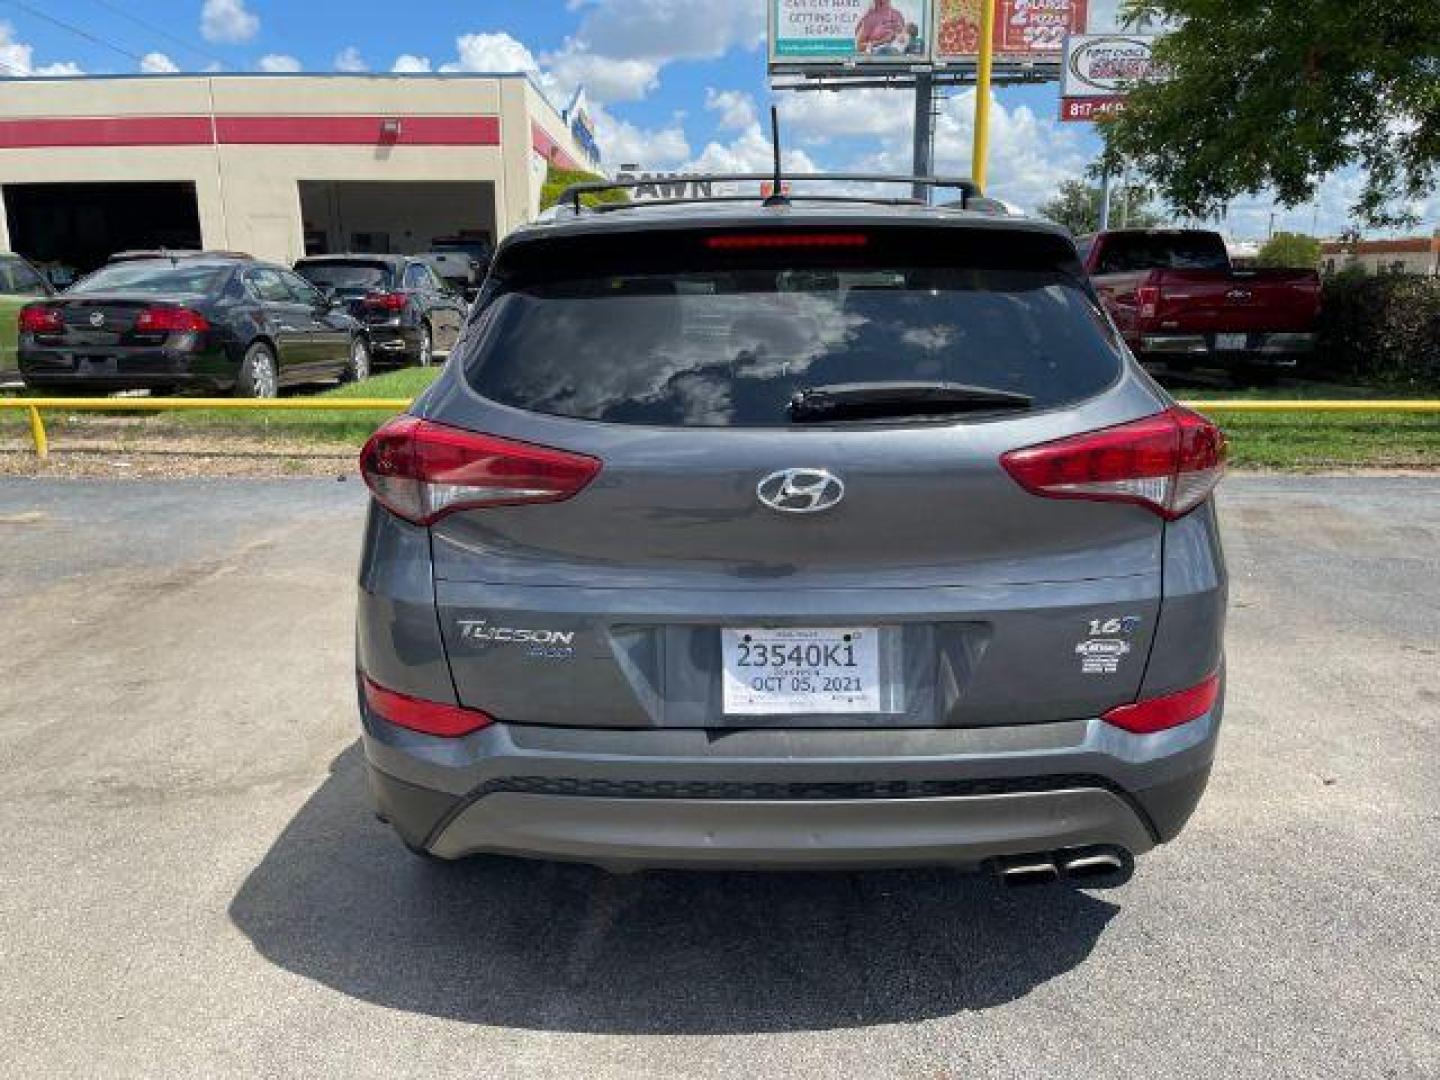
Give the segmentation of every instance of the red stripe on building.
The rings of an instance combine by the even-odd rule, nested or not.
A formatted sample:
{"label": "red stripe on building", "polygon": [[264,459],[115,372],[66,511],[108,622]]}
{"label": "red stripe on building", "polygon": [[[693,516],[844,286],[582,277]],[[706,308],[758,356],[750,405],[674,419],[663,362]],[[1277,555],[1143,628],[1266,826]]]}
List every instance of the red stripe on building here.
{"label": "red stripe on building", "polygon": [[79,118],[48,118],[0,120],[0,148],[9,149],[65,147],[95,147],[209,145],[212,141],[211,120],[203,116],[175,116],[169,117]]}
{"label": "red stripe on building", "polygon": [[575,171],[582,170],[583,166],[576,162],[550,134],[536,122],[532,121],[532,148],[558,168]]}
{"label": "red stripe on building", "polygon": [[499,117],[491,116],[217,116],[216,121],[218,140],[221,144],[242,145],[266,144],[468,146],[499,146],[501,141]]}
{"label": "red stripe on building", "polygon": [[493,116],[219,116],[212,122],[209,116],[153,116],[141,117],[84,118],[78,117],[0,120],[0,149],[67,147],[186,146],[221,144],[240,145],[474,146],[500,146],[500,118]]}

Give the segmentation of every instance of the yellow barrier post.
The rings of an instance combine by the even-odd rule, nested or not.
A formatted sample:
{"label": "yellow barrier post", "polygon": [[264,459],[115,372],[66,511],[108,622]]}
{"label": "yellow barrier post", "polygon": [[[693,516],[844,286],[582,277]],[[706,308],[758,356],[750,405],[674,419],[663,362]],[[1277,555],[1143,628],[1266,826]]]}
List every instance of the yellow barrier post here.
{"label": "yellow barrier post", "polygon": [[976,86],[972,156],[972,178],[983,194],[986,187],[988,151],[990,97],[993,61],[994,16],[996,0],[980,0],[981,20]]}
{"label": "yellow barrier post", "polygon": [[33,441],[36,453],[39,458],[44,459],[48,457],[48,441],[40,410],[32,405],[28,409],[28,413]]}

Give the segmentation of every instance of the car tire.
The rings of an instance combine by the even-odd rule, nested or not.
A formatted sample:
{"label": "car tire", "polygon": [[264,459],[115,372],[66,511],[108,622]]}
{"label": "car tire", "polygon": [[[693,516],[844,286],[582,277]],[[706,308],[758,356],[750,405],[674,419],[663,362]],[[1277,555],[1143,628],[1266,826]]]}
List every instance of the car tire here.
{"label": "car tire", "polygon": [[430,324],[426,323],[421,325],[421,338],[418,355],[418,366],[423,367],[431,367],[434,363],[434,337]]}
{"label": "car tire", "polygon": [[356,383],[369,378],[372,370],[370,348],[365,339],[357,336],[351,341],[349,357],[340,379],[341,384]]}
{"label": "car tire", "polygon": [[274,353],[269,346],[261,342],[256,342],[249,347],[241,363],[235,391],[237,396],[252,398],[274,398],[278,396],[278,370]]}

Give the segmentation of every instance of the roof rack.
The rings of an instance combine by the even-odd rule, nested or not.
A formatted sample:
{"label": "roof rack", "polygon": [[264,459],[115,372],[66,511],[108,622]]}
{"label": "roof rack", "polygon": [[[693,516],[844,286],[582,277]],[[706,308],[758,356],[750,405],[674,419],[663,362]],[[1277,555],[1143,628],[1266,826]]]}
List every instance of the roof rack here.
{"label": "roof rack", "polygon": [[[581,200],[585,195],[650,186],[662,181],[650,177],[618,181],[598,181],[575,184],[565,188],[556,205],[569,205],[577,215],[586,209],[602,212],[648,206],[724,202],[767,202],[775,197],[758,193],[754,196],[698,196],[648,200],[642,202],[583,207]],[[784,176],[784,184],[819,182],[883,184],[901,184],[916,187],[956,189],[962,194],[957,203],[947,204],[966,210],[969,201],[982,196],[980,186],[968,178],[927,176],[906,176],[854,173],[819,173]],[[888,199],[864,195],[828,195],[796,193],[792,191],[784,196],[787,201],[837,202],[894,205],[924,205],[923,201],[912,197]],[[769,174],[736,173],[732,174],[700,174],[677,177],[665,182],[683,182],[687,184],[741,183],[772,184],[775,178]]]}

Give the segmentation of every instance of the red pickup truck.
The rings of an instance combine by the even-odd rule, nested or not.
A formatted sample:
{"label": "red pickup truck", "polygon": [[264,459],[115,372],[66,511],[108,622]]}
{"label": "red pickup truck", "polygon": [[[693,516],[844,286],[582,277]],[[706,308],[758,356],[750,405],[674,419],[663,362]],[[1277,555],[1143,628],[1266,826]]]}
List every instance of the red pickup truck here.
{"label": "red pickup truck", "polygon": [[1169,369],[1187,370],[1201,365],[1222,367],[1250,382],[1270,382],[1315,347],[1315,328],[1320,309],[1320,280],[1316,271],[1283,269],[1239,270],[1233,268],[1221,235],[1201,230],[1114,230],[1087,235],[1076,242],[1093,284],[1130,347],[1143,361],[1163,361]]}

